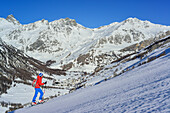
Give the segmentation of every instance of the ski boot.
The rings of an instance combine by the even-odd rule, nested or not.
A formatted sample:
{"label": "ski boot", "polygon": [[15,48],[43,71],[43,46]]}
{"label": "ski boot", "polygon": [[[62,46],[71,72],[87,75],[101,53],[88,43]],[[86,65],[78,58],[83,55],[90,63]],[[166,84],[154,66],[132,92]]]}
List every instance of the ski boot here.
{"label": "ski boot", "polygon": [[36,102],[32,102],[31,105],[33,106],[38,104]]}
{"label": "ski boot", "polygon": [[38,100],[40,101],[37,103],[42,104],[46,101],[42,100]]}

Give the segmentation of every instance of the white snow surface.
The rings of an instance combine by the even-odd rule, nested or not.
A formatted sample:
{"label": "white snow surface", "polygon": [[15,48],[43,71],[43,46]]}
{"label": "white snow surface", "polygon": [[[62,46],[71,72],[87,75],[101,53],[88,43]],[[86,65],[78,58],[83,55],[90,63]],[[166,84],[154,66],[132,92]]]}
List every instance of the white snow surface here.
{"label": "white snow surface", "polygon": [[105,112],[110,113],[110,112],[117,113],[126,112],[124,113],[145,112],[157,112],[166,113],[170,112],[170,69],[169,65],[170,61],[170,53],[164,56],[149,63],[143,65],[125,73],[110,80],[101,83],[101,84],[86,88],[78,90],[70,94],[55,98],[43,104],[31,107],[20,109],[12,112],[17,113],[71,113],[84,113],[86,112],[101,113]]}

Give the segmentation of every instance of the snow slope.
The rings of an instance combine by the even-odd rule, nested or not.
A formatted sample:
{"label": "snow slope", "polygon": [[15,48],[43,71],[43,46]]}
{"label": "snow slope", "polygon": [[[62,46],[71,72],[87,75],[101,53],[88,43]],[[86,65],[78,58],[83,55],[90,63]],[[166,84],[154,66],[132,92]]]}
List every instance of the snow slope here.
{"label": "snow slope", "polygon": [[72,113],[93,112],[93,113],[110,112],[118,113],[123,112],[129,113],[136,112],[157,112],[166,113],[170,112],[170,69],[169,65],[170,61],[170,54],[165,55],[151,62],[138,67],[112,79],[97,85],[83,89],[78,90],[70,94],[56,98],[45,103],[41,105],[38,105],[33,107],[20,109],[12,112],[15,113],[39,113],[37,112],[44,113],[64,113],[68,112]]}

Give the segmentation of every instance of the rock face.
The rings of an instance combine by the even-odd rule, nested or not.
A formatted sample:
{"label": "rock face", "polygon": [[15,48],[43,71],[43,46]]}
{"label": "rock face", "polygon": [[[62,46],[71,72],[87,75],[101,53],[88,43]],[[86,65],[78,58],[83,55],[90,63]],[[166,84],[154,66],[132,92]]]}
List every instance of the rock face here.
{"label": "rock face", "polygon": [[8,15],[6,19],[7,21],[12,23],[16,25],[16,24],[19,25],[20,25],[20,22],[15,19],[13,15]]}
{"label": "rock face", "polygon": [[153,24],[148,21],[142,21],[136,18],[129,18],[126,20],[119,23],[117,22],[113,23],[109,25],[94,29],[86,28],[79,24],[73,19],[68,18],[57,20],[50,22],[44,19],[36,22],[25,25],[21,25],[12,15],[8,15],[7,19],[0,18],[0,37],[7,43],[25,52],[26,54],[44,62],[51,60],[54,61],[53,66],[65,69],[70,69],[80,67],[87,65],[91,65],[95,68],[96,66],[108,64],[114,60],[123,56],[139,50],[151,43],[156,39],[158,39],[164,36],[169,34],[170,30],[170,26],[166,26]]}

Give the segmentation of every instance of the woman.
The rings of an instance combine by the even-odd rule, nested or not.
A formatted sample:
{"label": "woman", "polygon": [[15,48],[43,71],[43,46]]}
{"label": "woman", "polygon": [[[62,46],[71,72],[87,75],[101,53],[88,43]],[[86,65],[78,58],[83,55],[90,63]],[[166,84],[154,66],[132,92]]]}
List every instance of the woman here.
{"label": "woman", "polygon": [[39,102],[39,103],[43,103],[44,101],[42,99],[44,93],[43,92],[41,88],[39,87],[47,83],[47,81],[43,83],[42,84],[42,80],[43,74],[41,73],[39,73],[39,76],[38,74],[35,88],[35,93],[32,101],[32,105],[36,105],[37,103],[36,102],[36,98],[38,94],[39,93],[40,93]]}

